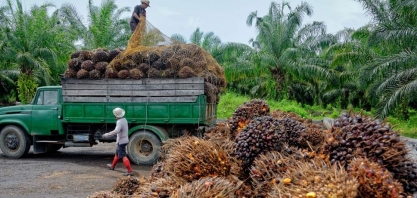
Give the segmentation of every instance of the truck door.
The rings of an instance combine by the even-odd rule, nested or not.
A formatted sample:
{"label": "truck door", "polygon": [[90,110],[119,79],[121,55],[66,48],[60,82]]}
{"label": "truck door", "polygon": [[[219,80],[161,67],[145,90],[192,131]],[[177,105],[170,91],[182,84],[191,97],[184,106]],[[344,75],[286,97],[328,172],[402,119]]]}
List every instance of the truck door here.
{"label": "truck door", "polygon": [[32,112],[32,128],[31,135],[47,135],[58,134],[58,112],[60,109],[58,98],[58,90],[41,90],[35,99]]}

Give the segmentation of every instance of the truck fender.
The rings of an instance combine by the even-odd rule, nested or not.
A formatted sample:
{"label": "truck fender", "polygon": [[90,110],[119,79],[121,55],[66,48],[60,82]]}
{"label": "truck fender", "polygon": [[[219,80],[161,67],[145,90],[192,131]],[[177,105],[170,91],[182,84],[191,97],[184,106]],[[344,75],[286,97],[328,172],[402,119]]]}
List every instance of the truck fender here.
{"label": "truck fender", "polygon": [[14,125],[18,127],[19,127],[24,130],[24,132],[28,134],[29,135],[30,135],[28,127],[21,121],[19,120],[13,120],[5,119],[0,122],[0,126],[3,126],[0,129],[1,130],[4,126],[9,125]]}
{"label": "truck fender", "polygon": [[161,141],[165,141],[169,138],[169,134],[168,133],[163,127],[152,125],[139,125],[134,127],[129,130],[129,136],[135,132],[141,130],[148,130],[153,132],[158,136]]}

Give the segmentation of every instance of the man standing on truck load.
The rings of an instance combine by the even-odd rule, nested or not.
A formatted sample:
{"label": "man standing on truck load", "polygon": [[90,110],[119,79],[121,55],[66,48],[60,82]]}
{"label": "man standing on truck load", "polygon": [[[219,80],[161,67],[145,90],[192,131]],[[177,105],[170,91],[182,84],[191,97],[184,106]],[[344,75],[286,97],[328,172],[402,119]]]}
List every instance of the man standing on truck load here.
{"label": "man standing on truck load", "polygon": [[148,0],[141,0],[141,5],[138,5],[134,7],[134,12],[133,10],[132,16],[130,22],[130,26],[132,34],[135,30],[137,26],[140,22],[140,15],[144,15],[142,16],[146,17],[146,8],[149,7],[150,7],[150,1]]}
{"label": "man standing on truck load", "polygon": [[132,175],[133,175],[132,169],[130,163],[130,162],[126,155],[126,147],[129,141],[128,134],[128,124],[126,119],[124,118],[125,112],[123,109],[119,108],[114,108],[113,113],[116,119],[117,119],[116,126],[114,130],[108,133],[103,134],[102,137],[105,138],[112,136],[117,134],[117,146],[116,153],[113,160],[112,164],[107,164],[107,166],[110,170],[114,170],[115,167],[119,160],[120,159],[124,160],[123,161],[124,166],[127,168],[127,172],[122,174],[125,176]]}

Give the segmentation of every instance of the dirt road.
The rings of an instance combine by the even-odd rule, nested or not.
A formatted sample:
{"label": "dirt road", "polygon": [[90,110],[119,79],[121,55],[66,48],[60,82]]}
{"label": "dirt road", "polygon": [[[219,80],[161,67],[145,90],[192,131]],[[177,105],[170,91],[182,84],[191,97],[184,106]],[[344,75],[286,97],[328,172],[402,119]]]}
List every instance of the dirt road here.
{"label": "dirt road", "polygon": [[[60,149],[57,153],[49,154],[34,155],[31,151],[27,157],[20,159],[8,159],[0,150],[0,198],[43,198],[47,197],[62,198],[84,198],[102,190],[109,191],[121,176],[125,169],[120,161],[114,172],[106,169],[105,165],[111,161],[114,155],[115,143],[100,144],[91,148],[70,148]],[[150,166],[140,166],[132,164],[136,176],[149,176],[151,168]],[[417,159],[417,140],[413,139],[408,139],[408,145],[410,149],[410,157]],[[417,198],[417,193],[412,197]]]}
{"label": "dirt road", "polygon": [[[31,150],[27,157],[19,159],[8,159],[0,150],[0,198],[26,198],[43,198],[47,197],[62,198],[76,197],[84,198],[102,190],[109,191],[122,175],[121,174],[126,170],[120,161],[114,172],[109,170],[104,166],[111,161],[114,155],[115,143],[100,143],[92,148],[70,148],[60,149],[57,153],[34,155]],[[151,166],[140,166],[132,164],[132,167],[135,172],[135,176],[149,176]]]}

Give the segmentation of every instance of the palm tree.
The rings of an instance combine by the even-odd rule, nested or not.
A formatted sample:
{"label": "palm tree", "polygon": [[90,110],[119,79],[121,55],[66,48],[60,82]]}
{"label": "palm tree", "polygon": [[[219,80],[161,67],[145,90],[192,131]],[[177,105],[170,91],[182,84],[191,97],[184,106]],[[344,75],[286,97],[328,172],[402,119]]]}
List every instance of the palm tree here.
{"label": "palm tree", "polygon": [[187,41],[184,36],[183,36],[180,34],[173,34],[171,37],[171,39],[174,43],[185,44],[187,43]]}
{"label": "palm tree", "polygon": [[358,30],[355,30],[347,28],[338,32],[335,36],[336,42],[329,47],[325,52],[324,55],[331,60],[330,68],[336,77],[335,81],[329,84],[324,95],[323,96],[326,103],[337,103],[339,100],[342,109],[346,109],[349,104],[370,110],[371,106],[371,98],[366,90],[368,88],[365,82],[361,80],[363,66],[378,55],[374,53],[373,49],[368,46],[367,39],[371,33],[366,26]]}
{"label": "palm tree", "polygon": [[82,47],[88,49],[105,48],[112,49],[120,47],[125,48],[131,35],[129,24],[129,19],[125,18],[121,18],[122,14],[131,10],[127,7],[125,7],[118,9],[117,5],[114,0],[103,0],[100,6],[94,6],[92,0],[89,0],[87,5],[88,11],[88,25],[84,25],[82,17],[78,13],[75,7],[71,4],[64,4],[59,10],[61,16],[65,19],[64,22],[72,27],[76,32],[82,42]]}
{"label": "palm tree", "polygon": [[262,59],[260,67],[271,72],[273,79],[268,79],[268,81],[276,81],[275,85],[277,85],[275,92],[279,94],[276,98],[284,98],[288,92],[288,86],[295,83],[294,78],[298,78],[309,75],[319,77],[329,76],[331,73],[317,63],[323,64],[315,57],[320,51],[313,51],[308,47],[313,47],[313,42],[322,43],[322,41],[317,40],[320,35],[325,35],[325,31],[323,31],[323,24],[319,23],[309,24],[303,27],[302,22],[305,15],[312,16],[312,9],[310,5],[304,2],[293,10],[288,2],[283,1],[281,5],[274,2],[271,3],[268,14],[262,17],[258,17],[256,12],[252,12],[247,19],[247,25],[256,27],[258,34],[256,38],[252,40],[252,46],[259,51],[259,57]]}
{"label": "palm tree", "polygon": [[58,72],[64,68],[63,65],[59,65],[59,59],[56,52],[64,53],[72,46],[71,41],[67,38],[71,38],[60,24],[56,12],[52,16],[48,16],[47,9],[54,6],[51,4],[44,4],[40,6],[33,6],[28,13],[24,12],[20,1],[16,0],[16,6],[11,0],[7,0],[7,5],[0,8],[4,13],[3,26],[0,26],[2,34],[2,43],[0,46],[0,63],[5,64],[11,69],[17,69],[19,72],[17,83],[19,98],[23,103],[29,102],[33,95],[38,85],[46,85],[55,84],[58,76],[51,76],[53,71]]}
{"label": "palm tree", "polygon": [[391,114],[396,110],[400,111],[405,119],[408,119],[408,108],[410,103],[417,100],[416,94],[417,82],[417,34],[417,7],[414,1],[410,0],[396,1],[390,1],[358,0],[363,6],[373,17],[373,25],[369,39],[369,42],[379,56],[368,62],[364,70],[367,74],[365,79],[373,89],[375,94],[379,99],[377,111],[378,115],[383,118]]}

